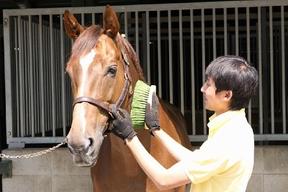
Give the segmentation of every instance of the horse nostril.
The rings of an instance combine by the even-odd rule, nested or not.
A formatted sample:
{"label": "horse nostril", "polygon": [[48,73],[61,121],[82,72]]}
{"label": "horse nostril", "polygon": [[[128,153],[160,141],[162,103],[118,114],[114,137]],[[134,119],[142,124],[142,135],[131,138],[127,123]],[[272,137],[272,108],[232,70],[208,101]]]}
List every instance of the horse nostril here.
{"label": "horse nostril", "polygon": [[88,138],[90,142],[89,145],[90,148],[92,146],[94,142],[92,138]]}

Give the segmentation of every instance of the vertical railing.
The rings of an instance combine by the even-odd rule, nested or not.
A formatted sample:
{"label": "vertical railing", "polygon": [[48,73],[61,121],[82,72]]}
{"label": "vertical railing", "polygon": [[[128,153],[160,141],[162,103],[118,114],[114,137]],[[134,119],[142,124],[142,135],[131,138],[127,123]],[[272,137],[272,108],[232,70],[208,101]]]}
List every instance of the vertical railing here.
{"label": "vertical railing", "polygon": [[[287,35],[284,31],[288,30],[287,19],[288,2],[283,0],[256,1],[194,3],[130,6],[114,6],[119,15],[121,27],[138,54],[148,82],[157,85],[158,95],[165,100],[177,106],[186,118],[191,141],[203,141],[208,133],[206,124],[210,113],[206,111],[202,101],[201,85],[205,80],[205,68],[216,56],[231,54],[243,56],[259,71],[259,87],[257,96],[253,98],[247,109],[247,118],[254,128],[256,140],[287,140],[287,89],[285,85],[287,78],[287,61],[285,54],[287,47]],[[65,64],[69,56],[70,46],[73,42],[66,37],[63,28],[63,8],[56,9],[18,10],[4,10],[4,19],[6,106],[7,138],[9,142],[51,142],[60,141],[67,133],[71,119],[71,99],[70,87],[65,70]],[[100,20],[103,7],[88,7],[84,8],[71,8],[71,12],[76,14],[82,24],[96,23]]]}
{"label": "vertical railing", "polygon": [[288,97],[286,93],[286,80],[285,82],[286,74],[286,70],[285,66],[287,66],[286,62],[285,55],[287,49],[285,49],[285,39],[286,41],[285,34],[285,23],[284,10],[284,6],[281,6],[281,52],[281,68],[282,74],[281,72],[282,78],[281,77],[282,87],[282,106],[283,114],[282,112],[283,126],[283,132],[281,133],[286,134],[287,132],[287,113],[286,115],[287,107],[287,97]]}

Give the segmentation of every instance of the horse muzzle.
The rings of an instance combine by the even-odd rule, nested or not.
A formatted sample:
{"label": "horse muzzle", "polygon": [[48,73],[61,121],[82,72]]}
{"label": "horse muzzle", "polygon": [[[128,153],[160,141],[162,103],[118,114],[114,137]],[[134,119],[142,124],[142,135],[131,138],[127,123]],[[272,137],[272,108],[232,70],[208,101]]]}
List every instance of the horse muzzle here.
{"label": "horse muzzle", "polygon": [[78,166],[94,166],[96,163],[98,159],[99,152],[104,138],[103,136],[98,136],[97,139],[91,138],[84,139],[80,142],[78,141],[77,143],[70,138],[69,139],[69,135],[68,134],[67,141],[67,145],[70,152],[72,154],[74,163]]}

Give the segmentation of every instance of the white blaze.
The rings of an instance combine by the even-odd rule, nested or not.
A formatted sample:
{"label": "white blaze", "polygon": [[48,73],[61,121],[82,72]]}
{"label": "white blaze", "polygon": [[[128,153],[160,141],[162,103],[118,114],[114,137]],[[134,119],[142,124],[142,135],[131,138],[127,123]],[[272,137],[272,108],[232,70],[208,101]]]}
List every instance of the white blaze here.
{"label": "white blaze", "polygon": [[[81,96],[85,96],[84,94],[85,86],[86,82],[85,84],[87,78],[88,72],[89,67],[93,61],[96,54],[95,50],[92,49],[89,53],[85,55],[80,57],[80,63],[82,70],[81,80],[81,84],[79,88],[79,95]],[[83,120],[79,122],[82,124],[80,127],[83,128],[82,131],[84,134],[86,125],[85,116],[85,111],[83,107],[81,105],[80,109],[79,114],[81,117],[79,117]]]}
{"label": "white blaze", "polygon": [[85,87],[84,87],[88,72],[87,71],[89,67],[93,61],[96,54],[95,50],[93,48],[89,53],[85,55],[80,57],[80,63],[82,70],[82,78],[79,94],[81,95],[85,94],[83,92]]}

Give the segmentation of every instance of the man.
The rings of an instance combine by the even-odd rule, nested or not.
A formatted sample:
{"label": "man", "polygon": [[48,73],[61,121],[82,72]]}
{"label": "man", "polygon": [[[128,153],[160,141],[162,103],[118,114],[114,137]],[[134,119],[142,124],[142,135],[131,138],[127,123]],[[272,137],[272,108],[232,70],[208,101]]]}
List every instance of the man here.
{"label": "man", "polygon": [[161,190],[165,190],[191,183],[191,191],[196,192],[245,192],[252,173],[254,161],[254,138],[253,131],[246,118],[244,108],[247,107],[251,98],[255,94],[258,84],[258,77],[256,69],[248,64],[243,58],[235,56],[223,56],[217,58],[209,64],[206,70],[206,80],[201,89],[206,109],[215,112],[210,118],[208,123],[209,131],[208,139],[204,142],[198,150],[192,151],[185,148],[174,140],[160,128],[157,113],[157,108],[158,100],[154,94],[152,105],[146,109],[146,123],[150,130],[151,134],[161,141],[164,148],[165,146],[178,162],[171,167],[166,169],[148,153],[139,140],[136,133],[132,127],[131,121],[128,112],[122,109],[113,112],[116,118],[112,123],[112,132],[124,140],[139,164],[147,175],[155,184]]}

